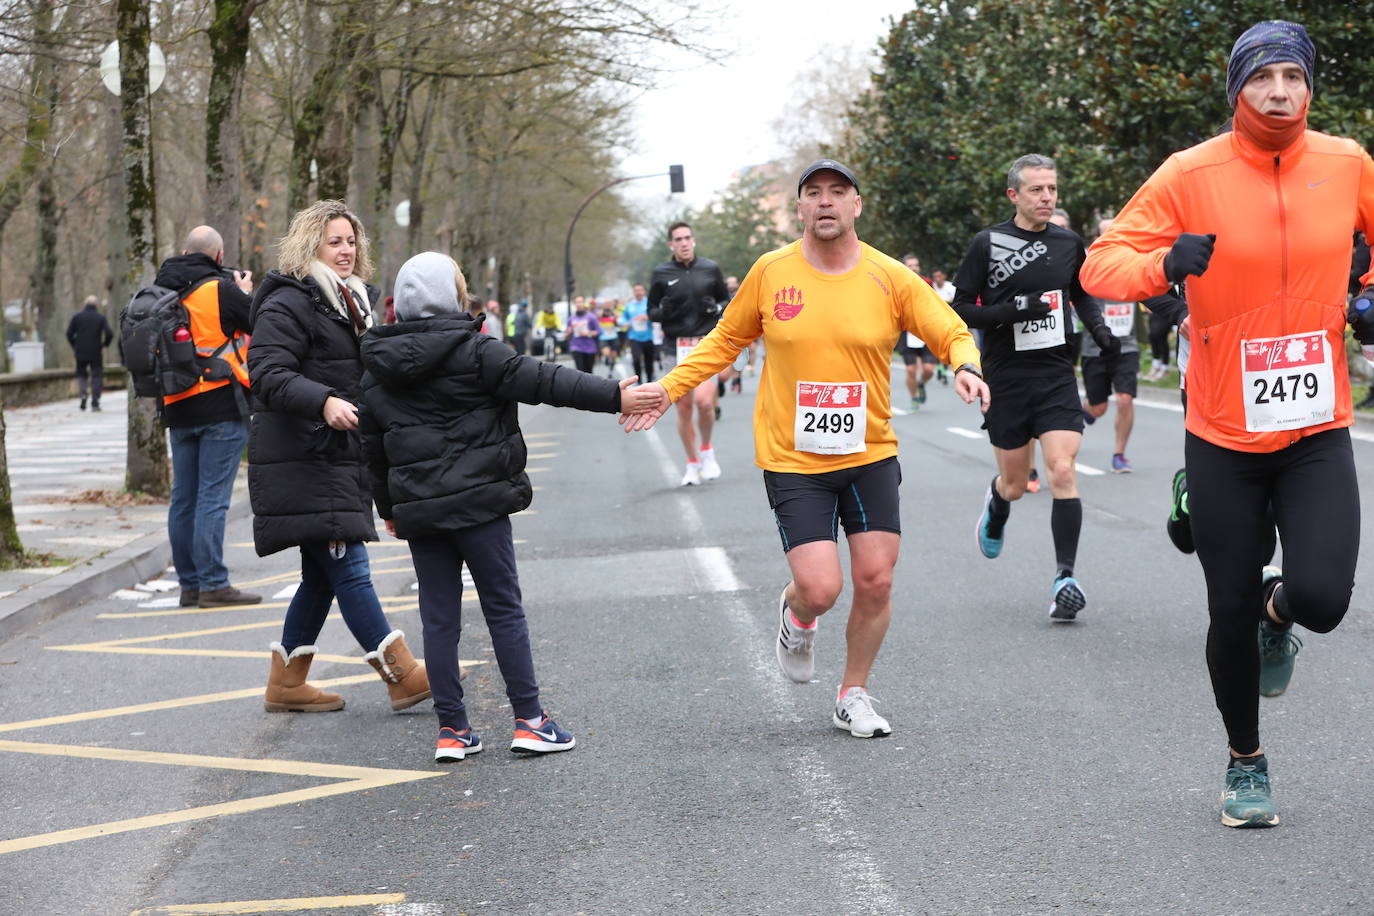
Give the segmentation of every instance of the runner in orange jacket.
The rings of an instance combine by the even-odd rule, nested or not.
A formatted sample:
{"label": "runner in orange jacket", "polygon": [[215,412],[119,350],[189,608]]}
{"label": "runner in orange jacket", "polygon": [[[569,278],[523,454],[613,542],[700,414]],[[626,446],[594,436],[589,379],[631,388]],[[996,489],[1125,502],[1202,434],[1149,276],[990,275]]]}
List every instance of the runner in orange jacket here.
{"label": "runner in orange jacket", "polygon": [[[1240,36],[1230,54],[1227,84],[1234,129],[1170,157],[1128,202],[1108,232],[1093,245],[1080,276],[1087,292],[1116,300],[1153,296],[1186,277],[1191,323],[1186,455],[1192,531],[1207,582],[1209,607],[1208,666],[1230,747],[1221,818],[1228,827],[1268,826],[1279,823],[1258,732],[1258,694],[1276,696],[1286,688],[1300,641],[1290,632],[1294,621],[1320,634],[1336,628],[1349,606],[1359,542],[1359,502],[1349,431],[1353,410],[1344,352],[1346,286],[1353,230],[1374,230],[1374,162],[1356,142],[1305,129],[1316,51],[1302,25],[1275,20],[1257,24]],[[1284,549],[1285,570],[1263,566],[1267,508],[1271,500]],[[1362,320],[1356,334],[1374,334]]]}

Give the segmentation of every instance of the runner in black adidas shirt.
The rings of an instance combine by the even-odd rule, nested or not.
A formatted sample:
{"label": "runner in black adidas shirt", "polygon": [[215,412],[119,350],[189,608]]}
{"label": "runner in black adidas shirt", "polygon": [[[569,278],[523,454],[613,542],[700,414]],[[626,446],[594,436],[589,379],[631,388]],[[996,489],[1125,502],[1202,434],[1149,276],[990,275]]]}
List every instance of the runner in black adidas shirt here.
{"label": "runner in black adidas shirt", "polygon": [[1082,517],[1074,465],[1084,425],[1066,327],[1069,301],[1103,352],[1114,353],[1121,346],[1104,323],[1098,302],[1084,293],[1077,276],[1086,254],[1079,235],[1049,223],[1057,201],[1057,179],[1054,160],[1034,154],[1018,158],[1008,171],[1007,194],[1016,209],[1015,216],[976,235],[956,275],[954,309],[970,327],[983,329],[983,370],[993,398],[984,423],[994,448],[999,472],[988,488],[976,533],[981,552],[990,559],[999,556],[1011,503],[1025,494],[1035,438],[1039,438],[1053,497],[1051,525],[1057,565],[1049,615],[1056,621],[1072,622],[1087,600],[1073,575]]}

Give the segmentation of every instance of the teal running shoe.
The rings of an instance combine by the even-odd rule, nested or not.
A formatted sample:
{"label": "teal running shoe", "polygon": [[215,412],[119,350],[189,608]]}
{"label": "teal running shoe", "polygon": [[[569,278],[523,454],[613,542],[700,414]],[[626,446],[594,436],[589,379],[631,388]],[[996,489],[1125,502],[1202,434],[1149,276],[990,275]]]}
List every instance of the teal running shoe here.
{"label": "teal running shoe", "polygon": [[1260,755],[1254,758],[1245,758],[1244,762],[1236,758],[1231,758],[1226,773],[1225,788],[1221,796],[1221,821],[1223,825],[1235,828],[1257,828],[1277,825],[1281,821],[1272,800],[1272,793],[1266,758]]}
{"label": "teal running shoe", "polygon": [[986,490],[983,508],[976,529],[977,542],[981,553],[987,558],[992,559],[998,557],[1002,550],[1005,518],[999,521],[992,519],[992,511],[993,489],[996,477]]}
{"label": "teal running shoe", "polygon": [[1072,623],[1077,615],[1086,605],[1086,597],[1077,580],[1071,576],[1063,576],[1055,581],[1052,593],[1052,601],[1049,611],[1049,615],[1053,622]]}

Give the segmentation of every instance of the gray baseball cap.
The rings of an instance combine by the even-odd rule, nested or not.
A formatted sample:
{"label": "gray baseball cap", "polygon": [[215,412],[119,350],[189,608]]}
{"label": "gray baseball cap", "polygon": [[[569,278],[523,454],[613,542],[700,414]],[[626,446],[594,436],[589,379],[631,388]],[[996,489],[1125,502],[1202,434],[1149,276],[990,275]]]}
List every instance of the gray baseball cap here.
{"label": "gray baseball cap", "polygon": [[803,186],[817,171],[830,170],[842,175],[855,189],[856,194],[860,193],[858,182],[853,172],[846,166],[832,159],[825,158],[815,161],[803,171],[798,181],[798,194],[800,195]]}

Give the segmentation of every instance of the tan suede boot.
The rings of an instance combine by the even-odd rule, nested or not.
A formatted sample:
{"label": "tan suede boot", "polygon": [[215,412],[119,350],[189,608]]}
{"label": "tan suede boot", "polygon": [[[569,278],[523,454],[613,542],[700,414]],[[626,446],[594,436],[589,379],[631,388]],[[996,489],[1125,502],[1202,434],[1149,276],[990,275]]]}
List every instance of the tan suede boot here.
{"label": "tan suede boot", "polygon": [[305,681],[316,650],[316,646],[300,646],[293,650],[288,657],[281,643],[270,643],[271,655],[271,666],[264,701],[265,710],[269,712],[320,712],[342,710],[346,703],[340,695],[326,692]]}
{"label": "tan suede boot", "polygon": [[382,640],[377,649],[364,655],[364,660],[371,664],[387,685],[393,711],[399,711],[415,705],[431,696],[426,670],[414,657],[405,642],[403,631],[394,630]]}

